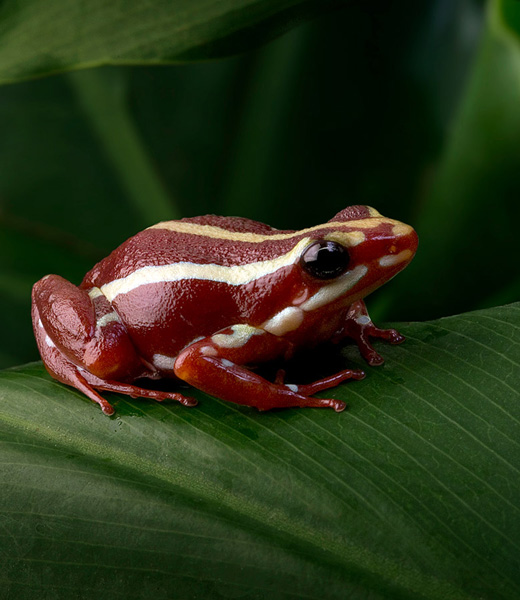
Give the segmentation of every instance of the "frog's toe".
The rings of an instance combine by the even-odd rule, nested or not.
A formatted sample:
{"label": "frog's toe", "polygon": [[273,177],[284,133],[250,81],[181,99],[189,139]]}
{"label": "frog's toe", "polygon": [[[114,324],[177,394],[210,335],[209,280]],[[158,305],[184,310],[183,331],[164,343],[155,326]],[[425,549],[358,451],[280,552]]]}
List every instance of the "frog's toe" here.
{"label": "frog's toe", "polygon": [[347,408],[347,404],[345,402],[338,400],[334,399],[332,400],[331,401],[331,407],[338,413],[343,411]]}

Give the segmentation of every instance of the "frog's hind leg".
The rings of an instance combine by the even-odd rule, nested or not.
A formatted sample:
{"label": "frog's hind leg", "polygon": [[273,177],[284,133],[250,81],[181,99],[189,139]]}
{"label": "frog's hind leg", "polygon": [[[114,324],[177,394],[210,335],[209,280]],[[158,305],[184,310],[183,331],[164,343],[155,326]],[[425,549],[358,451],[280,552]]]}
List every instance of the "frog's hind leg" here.
{"label": "frog's hind leg", "polygon": [[197,405],[197,400],[178,393],[151,390],[128,384],[103,380],[79,368],[66,358],[55,348],[50,348],[45,357],[44,364],[51,375],[58,380],[77,389],[91,400],[99,405],[104,414],[109,415],[115,414],[114,407],[96,391],[96,389],[128,395],[134,398],[140,397],[152,399],[160,402],[164,400],[175,400],[186,406],[193,406]]}
{"label": "frog's hind leg", "polygon": [[79,390],[100,406],[105,414],[113,414],[114,408],[96,392],[94,388],[122,393],[136,397],[145,397],[157,400],[171,399],[179,401],[186,405],[193,405],[195,401],[179,394],[150,390],[120,382],[131,381],[140,376],[147,374],[147,369],[140,359],[118,316],[106,299],[97,288],[88,292],[75,286],[59,276],[50,275],[36,283],[33,290],[32,316],[35,336],[45,367],[54,378]]}
{"label": "frog's hind leg", "polygon": [[55,275],[49,275],[37,282],[33,288],[32,298],[33,306],[33,325],[40,352],[45,363],[50,348],[56,348],[62,356],[75,365],[102,379],[113,379],[125,381],[138,376],[143,372],[144,367],[119,317],[103,294],[96,288],[88,292]]}
{"label": "frog's hind leg", "polygon": [[93,401],[97,403],[105,414],[109,415],[113,414],[114,408],[91,387],[80,373],[80,368],[69,359],[59,350],[46,331],[38,309],[33,301],[32,311],[34,330],[38,346],[45,366],[48,372],[56,379],[61,382],[76,388]]}
{"label": "frog's hind leg", "polygon": [[[51,374],[52,374],[63,383],[73,386],[93,401],[99,405],[104,414],[111,415],[115,413],[113,406],[98,393],[96,391],[85,379],[80,373],[78,369],[71,363],[67,366],[64,360],[59,367],[59,376],[56,375],[56,370],[52,369]],[[45,363],[48,370],[50,370],[46,363]]]}

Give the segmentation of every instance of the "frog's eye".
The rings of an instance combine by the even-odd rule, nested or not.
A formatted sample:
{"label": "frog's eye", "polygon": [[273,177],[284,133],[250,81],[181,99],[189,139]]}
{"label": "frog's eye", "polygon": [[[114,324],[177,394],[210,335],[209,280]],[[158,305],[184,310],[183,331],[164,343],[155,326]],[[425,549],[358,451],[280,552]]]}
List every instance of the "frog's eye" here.
{"label": "frog's eye", "polygon": [[331,279],[337,277],[342,274],[347,270],[350,258],[348,252],[345,247],[338,243],[333,241],[320,240],[313,243],[305,249],[300,259],[300,264],[303,269],[314,278],[321,279]]}

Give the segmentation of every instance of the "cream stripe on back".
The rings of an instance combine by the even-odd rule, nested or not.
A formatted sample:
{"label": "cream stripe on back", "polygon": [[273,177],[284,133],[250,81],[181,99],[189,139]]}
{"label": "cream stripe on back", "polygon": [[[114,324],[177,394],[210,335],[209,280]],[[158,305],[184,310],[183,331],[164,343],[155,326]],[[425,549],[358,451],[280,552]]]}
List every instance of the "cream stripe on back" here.
{"label": "cream stripe on back", "polygon": [[[314,232],[324,229],[332,230],[353,229],[352,234],[357,230],[376,228],[382,224],[388,224],[394,226],[404,225],[398,221],[382,217],[374,217],[365,219],[342,222],[333,222],[319,225],[293,232],[284,232],[269,234],[262,234],[250,232],[235,232],[222,228],[210,225],[204,225],[196,223],[173,221],[161,222],[147,229],[159,229],[168,230],[173,232],[204,236],[208,238],[230,240],[240,242],[259,243],[269,241],[284,240]],[[406,225],[401,234],[409,232],[410,228]],[[352,246],[359,239],[354,236]]]}

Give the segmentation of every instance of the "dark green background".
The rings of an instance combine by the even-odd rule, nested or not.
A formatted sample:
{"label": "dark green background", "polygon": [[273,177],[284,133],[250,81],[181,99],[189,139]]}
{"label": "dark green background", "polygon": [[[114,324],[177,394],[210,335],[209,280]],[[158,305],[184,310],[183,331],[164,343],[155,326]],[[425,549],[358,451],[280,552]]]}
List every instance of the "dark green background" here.
{"label": "dark green background", "polygon": [[[520,188],[520,123],[515,86],[520,79],[512,48],[503,41],[512,34],[486,18],[482,1],[343,2],[262,47],[234,57],[173,66],[107,67],[5,85],[0,89],[0,305],[4,317],[0,367],[37,359],[29,318],[31,285],[50,271],[78,283],[89,268],[130,235],[160,219],[209,213],[247,216],[283,228],[299,228],[325,221],[348,204],[371,204],[387,215],[412,224],[419,230],[421,245],[413,266],[369,300],[375,320],[420,320],[513,301],[519,296],[517,232]],[[509,20],[518,25],[518,3],[505,3]],[[284,28],[294,25],[296,10]],[[304,7],[302,16],[317,13]]]}

